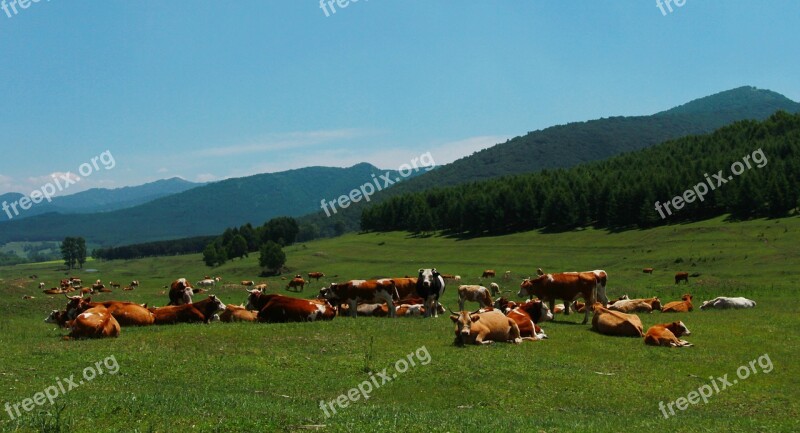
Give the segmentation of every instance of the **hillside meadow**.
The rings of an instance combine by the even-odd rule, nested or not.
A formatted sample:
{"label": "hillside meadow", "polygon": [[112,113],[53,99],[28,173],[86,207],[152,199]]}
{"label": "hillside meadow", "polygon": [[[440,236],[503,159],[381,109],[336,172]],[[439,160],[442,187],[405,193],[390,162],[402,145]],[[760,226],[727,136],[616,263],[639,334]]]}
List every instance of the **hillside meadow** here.
{"label": "hillside meadow", "polygon": [[[453,346],[453,324],[446,315],[433,319],[338,318],[325,323],[183,325],[124,329],[117,340],[63,341],[66,331],[42,322],[51,309],[64,308],[65,298],[44,296],[36,285],[44,280],[50,288],[68,273],[55,262],[0,268],[2,350],[0,354],[0,404],[16,404],[112,356],[119,367],[115,375],[109,371],[13,419],[6,409],[0,416],[2,431],[171,432],[175,431],[468,432],[559,432],[682,431],[790,432],[800,430],[798,284],[800,265],[800,217],[731,223],[719,218],[696,223],[614,233],[589,229],[557,234],[527,233],[465,240],[434,236],[415,239],[406,233],[356,234],[294,245],[285,249],[291,273],[325,272],[328,276],[311,284],[298,296],[313,297],[323,284],[350,279],[414,275],[419,267],[435,267],[445,273],[462,275],[462,283],[479,283],[483,269],[496,269],[496,282],[514,298],[521,280],[540,268],[550,272],[603,269],[609,273],[609,296],[658,296],[666,303],[688,292],[695,296],[695,311],[681,314],[640,314],[645,326],[682,319],[693,334],[684,338],[696,345],[686,349],[647,348],[640,339],[607,337],[592,332],[579,315],[561,316],[543,325],[548,341],[461,348]],[[280,277],[258,278],[257,254],[213,269],[203,266],[200,254],[126,261],[89,261],[85,270],[72,271],[86,282],[97,279],[127,283],[136,278],[142,283],[136,291],[99,295],[94,299],[121,299],[163,306],[167,301],[163,286],[181,276],[197,282],[204,275],[221,275],[225,284],[213,290],[225,303],[241,304],[247,298],[239,280],[267,281],[271,291],[288,294]],[[666,419],[659,408],[725,376],[737,380],[737,368],[757,359],[769,360],[770,368],[756,362],[749,376]],[[385,370],[393,379],[327,416],[320,406],[379,376]],[[754,310],[699,311],[700,301],[721,295],[749,297],[759,303]],[[677,270],[700,274],[678,287],[672,279]],[[455,287],[449,285],[442,302],[446,307],[457,308]],[[417,363],[403,372],[395,367],[413,358]],[[643,274],[643,267],[655,267],[653,275]],[[500,276],[508,269],[513,275],[509,281]]]}

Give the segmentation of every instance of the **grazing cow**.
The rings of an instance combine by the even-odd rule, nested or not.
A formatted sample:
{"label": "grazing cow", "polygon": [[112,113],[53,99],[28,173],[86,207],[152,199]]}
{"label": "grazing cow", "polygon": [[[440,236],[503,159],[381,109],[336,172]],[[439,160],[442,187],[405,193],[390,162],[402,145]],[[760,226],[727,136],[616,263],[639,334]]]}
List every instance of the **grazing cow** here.
{"label": "grazing cow", "polygon": [[674,301],[668,303],[662,307],[661,312],[689,312],[693,310],[692,300],[693,298],[691,294],[684,294],[681,301]]}
{"label": "grazing cow", "polygon": [[718,297],[708,301],[704,301],[700,308],[701,310],[712,309],[734,309],[753,308],[757,305],[755,301],[742,297]]}
{"label": "grazing cow", "polygon": [[609,310],[626,313],[643,312],[650,313],[655,310],[660,311],[662,307],[660,300],[656,297],[652,297],[654,298],[621,300],[616,302],[608,307]]}
{"label": "grazing cow", "polygon": [[306,282],[301,276],[300,274],[297,274],[293,279],[288,282],[287,286],[287,290],[291,289],[295,289],[299,286],[299,290],[293,290],[296,291],[302,291]]}
{"label": "grazing cow", "polygon": [[601,334],[616,336],[624,336],[643,337],[643,327],[641,321],[638,316],[610,310],[603,307],[601,303],[593,303],[594,315],[592,321],[592,329]]}
{"label": "grazing cow", "polygon": [[68,297],[68,302],[66,308],[67,316],[68,320],[71,320],[84,311],[99,306],[103,306],[117,321],[122,326],[148,326],[154,324],[154,317],[152,313],[142,305],[126,301],[114,301],[92,302],[90,298],[84,298],[81,296]]}
{"label": "grazing cow", "polygon": [[259,322],[278,323],[315,321],[320,320],[332,320],[336,314],[335,308],[325,300],[315,299],[302,299],[276,294],[265,294],[258,290],[254,289],[249,291],[248,302],[246,308],[258,311],[257,316]]}
{"label": "grazing cow", "polygon": [[45,284],[44,282],[40,282],[39,285],[39,289],[43,289],[45,288]]}
{"label": "grazing cow", "polygon": [[643,273],[650,274],[652,275],[654,270],[653,268],[643,268]]}
{"label": "grazing cow", "polygon": [[667,323],[655,325],[649,328],[646,333],[644,339],[644,343],[648,345],[668,347],[689,347],[693,344],[678,338],[684,335],[691,335],[691,333],[681,320],[677,322]]}
{"label": "grazing cow", "polygon": [[334,305],[338,305],[342,303],[348,303],[350,316],[357,317],[357,303],[376,303],[379,299],[386,302],[390,317],[396,317],[396,310],[393,303],[393,298],[396,294],[394,281],[390,279],[382,279],[380,280],[353,280],[343,283],[331,283],[330,287],[320,289],[319,298],[326,299]]}
{"label": "grazing cow", "polygon": [[503,279],[505,281],[509,281],[511,278],[511,272],[512,271],[508,270],[504,272]]}
{"label": "grazing cow", "polygon": [[215,295],[210,295],[209,297],[198,302],[186,304],[161,307],[152,307],[147,309],[153,313],[156,325],[183,323],[209,323],[217,314],[225,309],[226,305],[219,300]]}
{"label": "grazing cow", "polygon": [[489,291],[486,287],[478,285],[462,285],[458,287],[459,311],[463,311],[465,301],[477,302],[482,308],[487,307],[492,305],[492,299]]}
{"label": "grazing cow", "polygon": [[60,311],[54,308],[50,314],[44,321],[46,323],[53,323],[58,325],[59,327],[66,328],[68,327],[68,322],[67,311],[64,310]]}
{"label": "grazing cow", "polygon": [[689,276],[688,272],[679,272],[675,274],[675,284],[679,284],[680,281],[685,281],[687,285],[688,283]]}
{"label": "grazing cow", "polygon": [[439,298],[444,294],[445,288],[445,283],[439,272],[434,268],[423,269],[418,270],[417,285],[417,292],[421,297],[425,299],[425,317],[438,317],[439,309]]}
{"label": "grazing cow", "polygon": [[251,280],[244,280],[239,283],[243,286],[250,287],[255,285],[255,282]]}
{"label": "grazing cow", "polygon": [[208,288],[215,287],[216,283],[216,281],[212,279],[208,278],[196,282],[196,285],[201,288]]}
{"label": "grazing cow", "polygon": [[497,296],[500,292],[500,288],[498,284],[493,282],[490,285],[490,292],[492,296]]}
{"label": "grazing cow", "polygon": [[117,337],[120,333],[120,325],[111,313],[103,305],[98,305],[81,312],[70,324],[70,332],[66,339],[94,338]]}
{"label": "grazing cow", "polygon": [[[520,286],[519,297],[532,296],[536,296],[544,302],[549,302],[550,311],[554,311],[556,299],[563,299],[565,306],[578,297],[582,297],[587,303],[592,304],[596,298],[597,285],[596,276],[592,273],[573,273],[551,274],[545,274],[533,279],[525,279]],[[589,309],[585,309],[583,324],[588,323],[589,315]],[[569,315],[569,310],[565,308],[564,314]]]}
{"label": "grazing cow", "polygon": [[496,272],[493,270],[490,269],[483,271],[481,279],[482,278],[493,278],[496,276]]}
{"label": "grazing cow", "polygon": [[180,278],[180,279],[173,281],[170,286],[168,306],[174,306],[188,304],[192,304],[192,297],[194,293],[193,288],[189,282],[184,278]]}
{"label": "grazing cow", "polygon": [[321,272],[310,272],[306,275],[308,275],[309,279],[314,279],[318,282],[320,278],[325,277],[325,274]]}
{"label": "grazing cow", "polygon": [[132,280],[130,284],[128,285],[132,288],[130,289],[137,288],[139,285],[139,281],[137,280]]}
{"label": "grazing cow", "polygon": [[[552,320],[553,316],[546,305],[540,300],[531,300],[521,304],[517,304],[513,301],[505,301],[506,298],[501,298],[501,310],[510,318],[516,322],[520,330],[521,337],[530,337],[534,339],[543,339],[547,337],[538,324],[539,322]],[[504,306],[502,301],[506,302]]]}
{"label": "grazing cow", "polygon": [[121,287],[120,283],[115,282],[111,281],[110,280],[109,284],[111,288],[115,288],[119,289]]}
{"label": "grazing cow", "polygon": [[221,321],[226,323],[237,322],[256,322],[258,311],[249,311],[243,306],[236,306],[228,304],[223,312],[219,316]]}
{"label": "grazing cow", "polygon": [[516,322],[499,311],[495,310],[480,312],[480,310],[473,312],[463,311],[456,313],[451,310],[451,320],[456,324],[454,344],[459,345],[474,344],[479,345],[491,344],[495,341],[500,341],[518,344],[523,340],[520,335],[520,330]]}

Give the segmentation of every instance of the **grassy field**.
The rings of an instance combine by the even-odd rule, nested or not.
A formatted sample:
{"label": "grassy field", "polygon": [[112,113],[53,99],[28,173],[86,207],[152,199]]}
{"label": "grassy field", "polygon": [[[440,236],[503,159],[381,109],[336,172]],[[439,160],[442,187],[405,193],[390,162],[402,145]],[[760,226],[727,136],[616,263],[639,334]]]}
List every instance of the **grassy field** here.
{"label": "grassy field", "polygon": [[[419,267],[435,267],[443,272],[461,275],[464,283],[478,282],[482,269],[497,269],[497,282],[515,296],[520,281],[540,267],[548,271],[605,269],[609,274],[609,296],[659,296],[663,301],[676,300],[686,291],[695,295],[695,312],[670,315],[658,313],[640,315],[645,326],[680,319],[689,327],[694,348],[676,349],[645,347],[640,339],[607,337],[590,331],[575,314],[542,325],[550,339],[541,342],[458,348],[453,345],[453,324],[446,316],[433,319],[338,318],[327,323],[177,325],[123,330],[118,339],[91,341],[62,341],[65,331],[41,322],[52,308],[63,308],[65,299],[43,295],[36,286],[39,280],[51,286],[66,273],[55,263],[0,268],[3,350],[0,354],[0,404],[17,404],[72,375],[79,379],[84,369],[113,356],[119,372],[105,373],[12,420],[5,410],[0,417],[2,431],[158,431],[320,431],[324,432],[427,431],[611,432],[800,431],[800,354],[797,275],[800,270],[800,218],[730,223],[717,219],[699,223],[617,233],[589,230],[558,234],[527,233],[482,239],[412,238],[403,233],[351,235],[287,247],[287,266],[298,273],[321,270],[330,276],[308,287],[300,296],[312,297],[324,283],[355,278],[414,275]],[[87,280],[142,281],[140,290],[104,295],[98,299],[128,299],[160,306],[168,301],[162,287],[180,276],[196,281],[206,274],[220,275],[227,283],[248,279],[268,282],[273,292],[287,293],[280,278],[259,279],[256,255],[209,270],[197,255],[88,264],[98,272],[72,272]],[[724,375],[739,382],[665,419],[658,405],[679,399]],[[384,370],[393,380],[373,389],[367,401],[361,398],[327,417],[319,401],[331,401],[375,376]],[[754,310],[700,312],[700,301],[719,295],[745,296],[758,302]],[[246,293],[238,285],[214,289],[225,303],[244,303]],[[737,368],[767,354],[772,370],[756,365],[748,378],[737,380]],[[673,276],[677,270],[700,274],[687,285],[675,286]],[[456,309],[455,286],[446,289],[444,305]],[[417,365],[402,373],[400,360],[414,359]],[[655,267],[654,275],[642,274],[642,267]],[[498,277],[511,269],[511,282]]]}

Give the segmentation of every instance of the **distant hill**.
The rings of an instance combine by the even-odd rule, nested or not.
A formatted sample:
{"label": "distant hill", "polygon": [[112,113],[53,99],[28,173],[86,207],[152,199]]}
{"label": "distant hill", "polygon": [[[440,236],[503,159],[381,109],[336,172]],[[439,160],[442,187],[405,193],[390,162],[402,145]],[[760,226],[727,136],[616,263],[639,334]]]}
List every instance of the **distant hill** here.
{"label": "distant hill", "polygon": [[[43,201],[22,212],[18,215],[14,215],[14,219],[22,219],[53,212],[65,214],[104,212],[128,208],[152,201],[162,197],[183,192],[201,185],[175,177],[173,178],[160,180],[137,186],[132,186],[112,189],[100,188],[95,188],[69,195],[53,197],[51,202]],[[18,200],[23,195],[18,193],[9,193],[0,196],[0,204],[3,200],[10,202]],[[5,221],[4,215],[0,214],[0,221]]]}
{"label": "distant hill", "polygon": [[256,226],[276,216],[298,216],[319,210],[321,199],[332,200],[371,180],[373,172],[376,176],[386,172],[366,163],[347,168],[313,167],[225,180],[201,186],[126,209],[99,213],[72,215],[50,213],[23,219],[16,219],[0,223],[0,243],[15,241],[59,240],[67,236],[83,236],[88,242],[109,246],[218,234],[227,228],[251,222]]}
{"label": "distant hill", "polygon": [[[530,173],[546,169],[567,168],[588,162],[606,159],[623,153],[641,149],[685,136],[705,134],[740,120],[763,120],[778,111],[800,114],[800,104],[772,91],[745,86],[695,100],[677,107],[648,116],[613,117],[550,127],[520,136],[447,164],[394,187],[375,198],[371,204],[402,194],[422,191],[432,188],[456,185],[510,175]],[[297,219],[302,224],[315,224],[323,234],[332,235],[332,224],[343,224],[350,230],[358,230],[363,203],[331,219],[317,213]]]}

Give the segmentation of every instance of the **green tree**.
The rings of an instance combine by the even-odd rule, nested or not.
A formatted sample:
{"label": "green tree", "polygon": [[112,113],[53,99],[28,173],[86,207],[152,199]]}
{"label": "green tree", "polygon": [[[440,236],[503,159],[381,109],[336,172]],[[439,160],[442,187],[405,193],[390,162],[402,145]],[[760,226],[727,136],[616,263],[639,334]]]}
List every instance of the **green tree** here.
{"label": "green tree", "polygon": [[227,251],[228,253],[227,255],[229,259],[247,257],[248,246],[245,237],[237,233],[232,239]]}
{"label": "green tree", "polygon": [[83,265],[86,261],[87,255],[86,243],[84,238],[78,237],[76,240],[76,261],[82,270]]}
{"label": "green tree", "polygon": [[218,263],[218,258],[219,254],[215,245],[212,241],[204,248],[203,253],[203,260],[207,266],[212,267]]}
{"label": "green tree", "polygon": [[72,237],[66,237],[62,242],[60,247],[61,253],[64,263],[69,269],[73,269],[77,261],[77,239]]}
{"label": "green tree", "polygon": [[285,254],[282,250],[280,245],[272,241],[268,241],[261,246],[260,250],[259,265],[267,272],[277,272],[285,264],[286,258]]}

